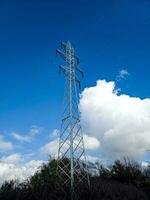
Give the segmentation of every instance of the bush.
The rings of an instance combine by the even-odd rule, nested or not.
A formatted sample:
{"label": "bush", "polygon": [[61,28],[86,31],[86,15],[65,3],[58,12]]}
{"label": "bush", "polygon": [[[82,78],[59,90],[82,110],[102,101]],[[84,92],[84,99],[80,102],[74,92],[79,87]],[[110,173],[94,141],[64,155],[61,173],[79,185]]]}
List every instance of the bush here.
{"label": "bush", "polygon": [[[114,164],[108,168],[105,167],[96,163],[95,165],[91,164],[89,168],[90,184],[90,189],[88,186],[87,182],[80,183],[76,189],[76,193],[78,197],[78,200],[82,199],[83,200],[138,200],[146,200],[150,199],[150,168],[144,170],[136,163],[132,162],[128,160],[124,160],[124,162],[118,161],[114,162]],[[40,170],[35,173],[34,175],[24,182],[20,184],[14,181],[6,182],[1,186],[0,191],[0,200],[70,200],[70,188],[64,186],[64,182],[58,177],[57,172],[57,160],[50,160],[48,163],[43,165]],[[92,173],[93,168],[96,169],[100,173],[94,174]],[[63,162],[70,162],[66,158]],[[83,170],[82,175],[84,175],[85,171]],[[77,174],[77,177],[81,175],[82,174]],[[58,186],[61,185],[61,187]]]}

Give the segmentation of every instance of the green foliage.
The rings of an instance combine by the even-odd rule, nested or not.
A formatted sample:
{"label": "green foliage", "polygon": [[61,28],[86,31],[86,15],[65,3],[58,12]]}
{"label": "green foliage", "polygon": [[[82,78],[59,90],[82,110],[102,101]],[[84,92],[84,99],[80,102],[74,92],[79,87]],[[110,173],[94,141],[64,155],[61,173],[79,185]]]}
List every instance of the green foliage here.
{"label": "green foliage", "polygon": [[29,184],[34,187],[34,186],[41,185],[46,183],[53,184],[56,182],[57,178],[56,169],[57,165],[57,161],[55,160],[51,160],[47,163],[49,164],[43,164],[42,168],[41,169],[41,170],[36,172],[35,175],[30,178],[30,182]]}
{"label": "green foliage", "polygon": [[110,172],[113,179],[123,183],[125,183],[137,185],[141,183],[145,178],[141,168],[138,164],[128,160],[127,162],[126,159],[124,163],[119,161],[116,161],[112,167],[111,166],[111,170]]}
{"label": "green foliage", "polygon": [[17,190],[17,185],[16,185],[17,183],[13,181],[9,181],[11,182],[7,182],[3,183],[3,184],[0,189],[0,200],[16,200]]}
{"label": "green foliage", "polygon": [[[90,174],[90,189],[86,183],[81,183],[76,191],[79,197],[78,199],[87,200],[100,200],[98,199],[107,200],[146,200],[150,199],[150,167],[144,170],[136,163],[128,160],[124,160],[124,162],[119,161],[115,161],[113,165],[107,168],[99,164],[100,163],[91,164],[89,168]],[[34,175],[24,182],[20,184],[14,181],[6,182],[1,186],[0,191],[0,200],[70,200],[70,188],[64,188],[65,194],[58,186],[59,184],[65,185],[61,181],[57,175],[57,160],[49,160],[48,164],[44,164]],[[98,173],[94,175],[92,170],[93,168],[97,170]],[[70,161],[66,158],[62,163]],[[83,169],[82,173],[85,173]]]}

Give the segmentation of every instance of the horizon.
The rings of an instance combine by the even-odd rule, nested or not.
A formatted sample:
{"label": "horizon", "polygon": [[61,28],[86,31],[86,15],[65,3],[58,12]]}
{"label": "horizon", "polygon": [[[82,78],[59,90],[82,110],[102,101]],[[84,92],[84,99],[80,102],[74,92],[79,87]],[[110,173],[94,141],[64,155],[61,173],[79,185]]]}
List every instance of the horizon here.
{"label": "horizon", "polygon": [[[87,156],[90,161],[103,160],[104,163],[109,163],[124,156],[128,156],[140,162],[144,162],[149,161],[149,153],[145,151],[150,147],[149,135],[150,127],[149,123],[150,115],[150,81],[149,77],[150,71],[150,61],[149,57],[150,45],[150,3],[146,0],[142,1],[128,0],[126,2],[115,0],[88,2],[84,0],[79,0],[72,2],[68,0],[62,1],[50,1],[46,0],[40,1],[29,0],[25,1],[12,0],[2,0],[0,3],[0,23],[1,27],[0,48],[0,89],[1,93],[0,98],[0,167],[5,171],[0,176],[2,181],[10,177],[9,172],[10,164],[13,164],[13,169],[19,170],[19,176],[25,173],[25,176],[34,173],[39,166],[48,159],[49,155],[54,156],[57,151],[58,139],[61,117],[62,106],[65,82],[64,77],[60,76],[58,72],[58,66],[62,63],[61,60],[55,57],[55,50],[59,45],[60,42],[70,40],[74,47],[76,52],[80,59],[80,65],[84,71],[85,75],[85,79],[81,81],[82,88],[80,91],[80,109],[85,143],[87,152]],[[23,166],[25,166],[29,173],[23,172]],[[17,176],[17,172],[13,172],[12,176]],[[88,115],[89,111],[92,118]]]}

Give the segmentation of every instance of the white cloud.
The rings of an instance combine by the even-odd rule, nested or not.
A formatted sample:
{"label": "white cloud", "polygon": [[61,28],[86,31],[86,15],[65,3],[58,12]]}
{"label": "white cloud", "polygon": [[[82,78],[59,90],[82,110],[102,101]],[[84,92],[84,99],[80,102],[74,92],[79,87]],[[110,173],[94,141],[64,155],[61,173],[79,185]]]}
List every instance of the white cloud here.
{"label": "white cloud", "polygon": [[17,153],[16,154],[12,154],[8,156],[3,156],[0,160],[1,164],[2,162],[5,163],[18,163],[18,160],[19,162],[21,158],[21,154]]}
{"label": "white cloud", "polygon": [[122,69],[121,71],[120,69],[118,76],[117,74],[117,79],[118,81],[122,79],[124,79],[128,76],[130,75],[128,71],[126,69]]}
{"label": "white cloud", "polygon": [[150,163],[148,162],[142,161],[141,165],[142,169],[145,169],[149,167],[150,165]]}
{"label": "white cloud", "polygon": [[1,160],[0,161],[0,185],[5,181],[15,180],[19,180],[20,182],[25,180],[36,172],[44,162],[45,161],[39,160],[32,160],[27,163],[23,165],[24,164],[19,164],[18,162],[19,158],[20,159],[18,155],[18,160],[17,159],[17,154],[16,156],[16,160],[14,159],[15,157],[15,155],[10,155],[10,156]]}
{"label": "white cloud", "polygon": [[50,134],[50,138],[54,138],[58,137],[59,131],[58,129],[54,129]]}
{"label": "white cloud", "polygon": [[95,156],[87,155],[86,158],[86,160],[93,163],[98,162],[101,160],[99,158]]}
{"label": "white cloud", "polygon": [[40,148],[40,151],[44,154],[48,155],[55,156],[57,155],[59,143],[59,139],[57,137],[55,140],[51,141],[43,146],[43,147]]}
{"label": "white cloud", "polygon": [[80,103],[79,107],[81,112],[81,120],[84,127],[84,131],[89,133],[89,135],[98,139],[101,145],[101,154],[107,158],[105,159],[114,159],[119,158],[123,156],[134,157],[138,157],[144,154],[144,151],[150,147],[150,99],[142,99],[122,94],[120,96],[115,88],[115,82],[107,82],[104,80],[99,80],[95,87],[86,88],[81,94]]}
{"label": "white cloud", "polygon": [[[40,148],[41,153],[48,155],[55,156],[59,155],[58,154],[59,140],[58,136],[57,138],[44,145],[44,146]],[[100,143],[95,137],[91,137],[85,134],[83,136],[85,147],[88,150],[94,150],[98,149],[99,145],[100,147]],[[66,145],[64,146],[64,150],[68,148],[69,141],[66,141]]]}
{"label": "white cloud", "polygon": [[40,148],[40,152],[43,154],[47,155],[56,156],[58,155],[59,139],[58,137],[59,131],[58,129],[54,129],[50,134],[51,141],[46,144],[42,147]]}
{"label": "white cloud", "polygon": [[99,148],[100,147],[100,143],[98,139],[94,137],[91,137],[85,134],[83,136],[85,147],[86,150],[95,150]]}
{"label": "white cloud", "polygon": [[32,137],[40,133],[43,129],[42,127],[39,127],[35,125],[32,125],[29,132],[29,135]]}
{"label": "white cloud", "polygon": [[12,132],[12,136],[17,140],[21,142],[31,142],[34,136],[41,132],[41,131],[44,129],[35,125],[31,126],[31,127],[28,134],[24,135],[20,134],[16,132]]}
{"label": "white cloud", "polygon": [[15,132],[12,132],[12,136],[17,140],[21,142],[30,142],[31,141],[31,137],[27,135],[22,135]]}
{"label": "white cloud", "polygon": [[0,150],[3,151],[8,151],[13,149],[13,144],[11,142],[7,141],[6,142],[1,134],[0,136]]}

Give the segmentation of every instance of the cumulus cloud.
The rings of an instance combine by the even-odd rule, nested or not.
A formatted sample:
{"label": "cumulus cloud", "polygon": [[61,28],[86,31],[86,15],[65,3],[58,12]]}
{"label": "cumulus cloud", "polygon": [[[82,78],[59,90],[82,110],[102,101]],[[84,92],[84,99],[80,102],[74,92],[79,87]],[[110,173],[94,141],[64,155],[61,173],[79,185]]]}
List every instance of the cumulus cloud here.
{"label": "cumulus cloud", "polygon": [[53,140],[46,144],[42,147],[40,149],[41,153],[48,155],[55,156],[56,156],[58,151],[59,139],[57,138]]}
{"label": "cumulus cloud", "polygon": [[40,152],[43,154],[52,156],[56,157],[58,154],[59,140],[59,136],[58,138],[59,131],[58,129],[54,129],[50,134],[49,136],[50,136],[51,141],[50,141],[42,147],[40,148]]}
{"label": "cumulus cloud", "polygon": [[119,81],[119,80],[124,79],[128,76],[130,75],[128,71],[125,69],[123,69],[119,71],[119,74],[118,74],[116,79]]}
{"label": "cumulus cloud", "polygon": [[20,159],[21,158],[19,154],[17,155],[14,154],[7,157],[3,157],[0,161],[0,185],[5,181],[15,180],[19,180],[20,182],[25,180],[36,172],[44,162],[45,161],[39,160],[32,160],[28,162],[25,164],[19,164],[18,162]]}
{"label": "cumulus cloud", "polygon": [[10,142],[9,141],[5,141],[3,136],[1,134],[0,137],[0,150],[3,151],[8,151],[13,149],[13,144]]}
{"label": "cumulus cloud", "polygon": [[[56,138],[43,146],[43,147],[40,148],[41,153],[48,155],[55,156],[57,156],[58,152],[59,143],[59,139],[58,137]],[[86,150],[95,150],[99,148],[100,144],[100,142],[95,137],[91,137],[85,134],[83,136],[85,147]],[[65,149],[69,148],[68,147],[69,141],[66,141]],[[52,131],[55,132],[55,131],[56,130]]]}
{"label": "cumulus cloud", "polygon": [[85,147],[86,150],[96,150],[100,147],[100,143],[98,139],[94,137],[89,136],[85,134],[83,136]]}
{"label": "cumulus cloud", "polygon": [[99,140],[100,144],[101,154],[107,158],[105,159],[114,159],[119,158],[124,156],[133,157],[138,157],[142,155],[146,149],[150,147],[150,99],[141,99],[136,97],[132,97],[124,94],[118,94],[118,91],[115,87],[115,82],[107,82],[104,80],[98,80],[96,86],[84,89],[81,95],[79,107],[81,112],[81,119],[84,129],[84,131],[89,133],[89,136],[95,137]]}

